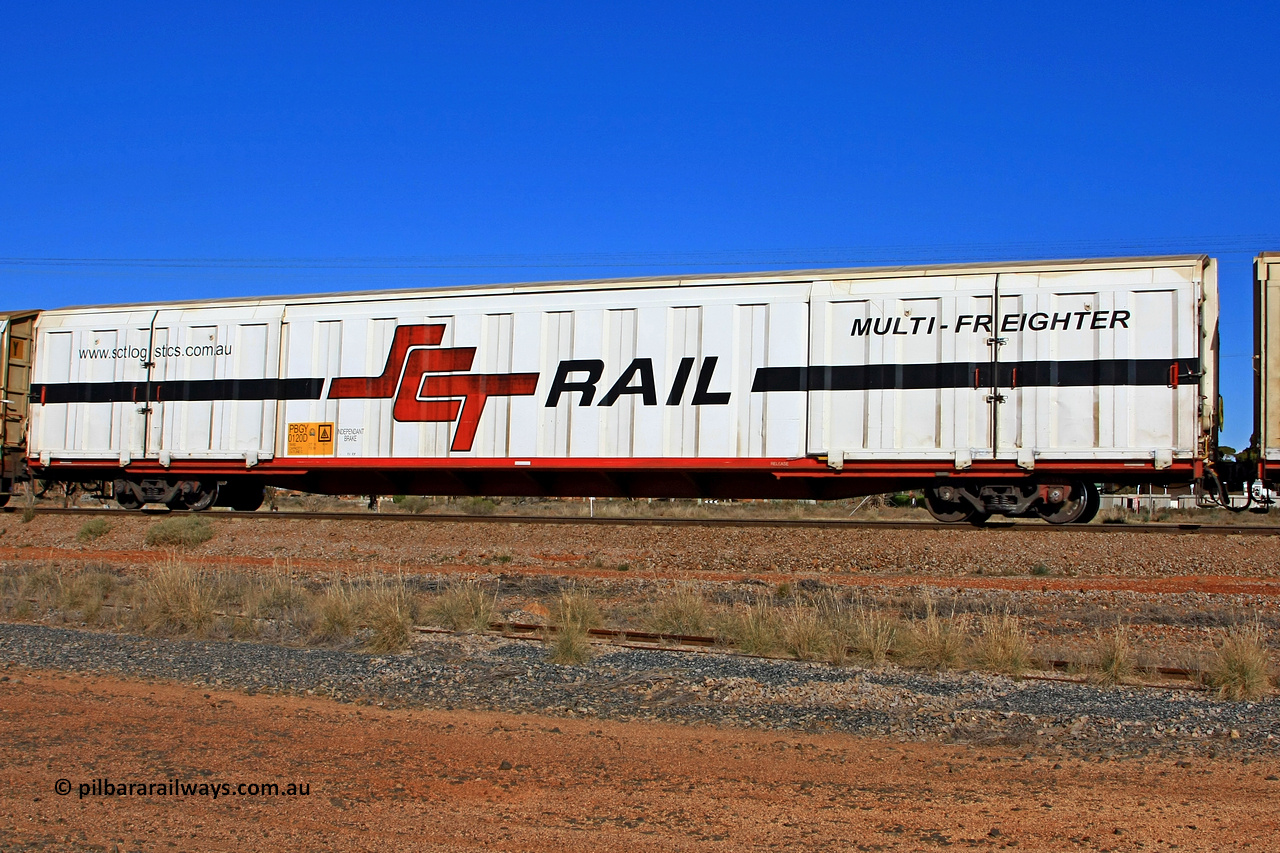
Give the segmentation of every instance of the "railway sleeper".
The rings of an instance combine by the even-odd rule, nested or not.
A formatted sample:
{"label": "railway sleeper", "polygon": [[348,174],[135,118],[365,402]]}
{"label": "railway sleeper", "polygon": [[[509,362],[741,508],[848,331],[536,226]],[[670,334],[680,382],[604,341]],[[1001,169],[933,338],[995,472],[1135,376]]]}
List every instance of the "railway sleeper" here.
{"label": "railway sleeper", "polygon": [[948,523],[968,522],[979,526],[995,514],[1010,517],[1040,517],[1051,524],[1086,523],[1096,515],[1100,505],[1100,493],[1096,484],[1081,481],[1062,483],[1032,482],[995,483],[968,485],[944,485],[926,489],[926,506],[937,520]]}

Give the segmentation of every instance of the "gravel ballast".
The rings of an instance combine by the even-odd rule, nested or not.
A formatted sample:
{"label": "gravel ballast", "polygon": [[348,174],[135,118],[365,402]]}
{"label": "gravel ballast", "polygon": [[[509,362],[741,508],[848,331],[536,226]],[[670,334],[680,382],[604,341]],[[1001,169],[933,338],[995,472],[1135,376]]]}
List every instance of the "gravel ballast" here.
{"label": "gravel ballast", "polygon": [[357,652],[228,641],[167,640],[30,624],[0,624],[0,659],[8,676],[13,667],[164,680],[248,691],[325,696],[341,701],[395,707],[510,711],[568,717],[655,721],[778,730],[830,731],[907,740],[944,741],[1111,756],[1149,754],[1274,755],[1280,742],[1280,698],[1242,704],[1222,701],[1203,691],[1141,688],[1102,688],[1058,681],[1020,680],[980,673],[930,673],[891,667],[868,669],[710,653],[686,653],[601,646],[586,666],[548,664],[542,644],[487,636],[434,634],[419,638],[408,653],[380,656]]}

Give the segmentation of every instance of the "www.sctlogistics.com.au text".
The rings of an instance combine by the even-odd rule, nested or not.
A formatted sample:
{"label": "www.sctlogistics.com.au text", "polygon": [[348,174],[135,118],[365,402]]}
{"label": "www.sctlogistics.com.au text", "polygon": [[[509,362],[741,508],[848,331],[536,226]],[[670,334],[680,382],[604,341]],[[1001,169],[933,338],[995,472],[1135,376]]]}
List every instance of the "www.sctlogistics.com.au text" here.
{"label": "www.sctlogistics.com.au text", "polygon": [[147,347],[131,346],[108,348],[80,348],[79,353],[81,359],[97,360],[134,359],[146,361],[150,358],[159,360],[169,358],[208,356],[228,356],[232,354],[232,345],[197,344],[182,346],[170,345],[156,346],[152,349]]}

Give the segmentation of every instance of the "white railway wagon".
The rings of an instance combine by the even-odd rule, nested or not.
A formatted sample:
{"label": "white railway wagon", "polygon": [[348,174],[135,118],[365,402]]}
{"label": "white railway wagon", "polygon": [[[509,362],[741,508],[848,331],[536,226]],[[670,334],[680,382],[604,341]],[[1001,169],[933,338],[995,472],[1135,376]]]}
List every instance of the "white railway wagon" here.
{"label": "white railway wagon", "polygon": [[332,493],[383,493],[773,497],[839,497],[924,486],[939,517],[972,520],[993,512],[1080,521],[1097,509],[1094,482],[1190,481],[1213,451],[1216,399],[1216,263],[1202,256],[1133,259],[754,273],[61,309],[39,315],[29,438],[29,465],[42,476],[112,479],[124,505],[159,500],[200,509],[214,502],[253,506],[265,482]]}

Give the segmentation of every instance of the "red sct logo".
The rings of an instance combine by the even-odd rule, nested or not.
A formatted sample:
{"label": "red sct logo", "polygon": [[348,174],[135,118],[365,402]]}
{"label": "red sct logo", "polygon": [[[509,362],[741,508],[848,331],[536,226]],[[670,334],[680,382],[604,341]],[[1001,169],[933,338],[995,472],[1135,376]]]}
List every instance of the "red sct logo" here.
{"label": "red sct logo", "polygon": [[373,377],[341,377],[332,379],[328,397],[332,399],[384,399],[394,397],[393,419],[403,422],[457,422],[451,446],[453,452],[471,451],[481,415],[488,398],[495,396],[527,396],[535,393],[538,373],[506,374],[470,374],[476,347],[438,348],[445,331],[445,325],[405,325],[396,328],[386,363],[381,375]]}

